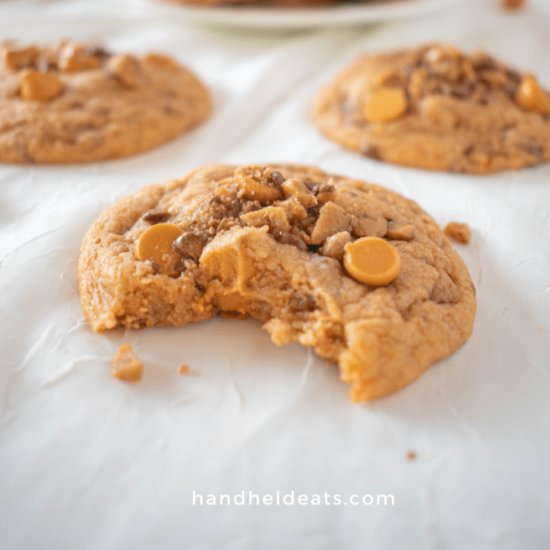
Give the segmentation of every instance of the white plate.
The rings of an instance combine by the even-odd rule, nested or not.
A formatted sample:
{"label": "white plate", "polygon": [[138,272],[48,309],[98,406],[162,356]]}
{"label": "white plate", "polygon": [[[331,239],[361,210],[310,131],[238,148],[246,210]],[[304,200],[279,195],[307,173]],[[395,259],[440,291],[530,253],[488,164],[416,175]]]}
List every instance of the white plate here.
{"label": "white plate", "polygon": [[183,19],[187,21],[245,27],[268,28],[297,28],[339,26],[372,23],[413,16],[421,15],[437,9],[446,8],[457,0],[394,0],[390,2],[373,1],[361,4],[356,3],[314,8],[287,8],[239,7],[222,7],[218,6],[204,7],[170,3],[162,0],[130,0],[141,5],[154,14]]}

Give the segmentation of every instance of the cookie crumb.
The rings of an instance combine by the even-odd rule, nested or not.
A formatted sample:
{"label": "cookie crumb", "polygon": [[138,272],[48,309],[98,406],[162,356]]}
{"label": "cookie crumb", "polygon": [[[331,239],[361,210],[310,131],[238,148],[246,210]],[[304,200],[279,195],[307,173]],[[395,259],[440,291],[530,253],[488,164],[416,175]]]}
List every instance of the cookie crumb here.
{"label": "cookie crumb", "polygon": [[459,222],[450,222],[445,226],[444,231],[445,235],[450,238],[461,244],[469,244],[471,237],[471,232],[469,227],[467,224]]}
{"label": "cookie crumb", "polygon": [[113,376],[125,382],[138,382],[142,379],[144,365],[138,358],[130,344],[122,344],[118,349],[112,360],[112,368],[111,372]]}
{"label": "cookie crumb", "polygon": [[406,459],[410,461],[413,461],[417,459],[417,453],[413,450],[409,450],[406,455]]}
{"label": "cookie crumb", "polygon": [[190,369],[189,365],[185,364],[180,364],[177,369],[177,372],[180,374],[185,374],[189,373],[191,369]]}
{"label": "cookie crumb", "polygon": [[502,6],[506,9],[512,10],[516,10],[521,9],[525,7],[526,1],[524,0],[502,0]]}

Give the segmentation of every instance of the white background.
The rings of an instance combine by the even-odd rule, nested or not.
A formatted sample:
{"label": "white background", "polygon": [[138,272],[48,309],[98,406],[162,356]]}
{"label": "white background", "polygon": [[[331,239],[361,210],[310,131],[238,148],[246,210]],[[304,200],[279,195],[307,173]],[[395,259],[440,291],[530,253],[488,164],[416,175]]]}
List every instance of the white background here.
{"label": "white background", "polygon": [[[550,87],[550,2],[540,1],[521,14],[505,14],[488,1],[462,2],[457,10],[374,28],[349,28],[281,34],[183,26],[178,21],[147,18],[129,8],[75,0],[68,2],[0,2],[0,36],[40,42],[65,36],[104,41],[115,50],[168,52],[194,69],[212,89],[217,111],[204,127],[155,151],[128,160],[75,167],[0,166],[0,549],[351,549],[452,548],[544,549],[550,546],[550,166],[483,177],[434,173],[382,164],[344,151],[321,137],[308,116],[312,95],[331,75],[363,51],[393,48],[430,40],[447,40],[468,51],[480,47],[521,69],[537,72],[545,85]],[[474,230],[471,244],[458,250],[469,266],[478,291],[478,312],[473,337],[461,351],[429,370],[420,380],[394,396],[368,404],[352,405],[334,367],[328,367],[298,345],[276,348],[256,322],[219,319],[190,327],[99,335],[91,333],[80,312],[75,273],[80,241],[93,220],[113,201],[145,184],[178,176],[201,163],[297,161],[377,182],[415,199],[441,223],[465,220]],[[294,491],[298,493],[394,493],[396,506],[192,507],[192,490],[205,493]],[[123,384],[109,375],[109,360],[122,342],[131,342],[146,364],[144,380],[138,385]],[[192,365],[192,375],[178,375],[175,368],[182,362]],[[405,459],[409,449],[418,453],[415,462]]]}

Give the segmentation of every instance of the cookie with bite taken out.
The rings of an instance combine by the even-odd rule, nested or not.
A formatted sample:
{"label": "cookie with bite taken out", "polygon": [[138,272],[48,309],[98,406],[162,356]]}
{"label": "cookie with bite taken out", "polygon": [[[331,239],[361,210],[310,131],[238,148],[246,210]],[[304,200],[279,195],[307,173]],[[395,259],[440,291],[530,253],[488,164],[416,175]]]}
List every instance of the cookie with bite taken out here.
{"label": "cookie with bite taken out", "polygon": [[258,319],[277,345],[295,341],[314,349],[318,355],[338,365],[342,380],[349,384],[352,398],[357,402],[389,394],[409,384],[434,363],[456,351],[471,335],[475,311],[475,290],[466,267],[434,220],[412,201],[383,187],[351,178],[331,175],[313,167],[292,165],[235,166],[218,165],[202,167],[166,184],[146,187],[103,212],[83,239],[78,271],[82,308],[93,330],[100,332],[118,327],[137,329],[162,325],[180,326],[221,314]]}

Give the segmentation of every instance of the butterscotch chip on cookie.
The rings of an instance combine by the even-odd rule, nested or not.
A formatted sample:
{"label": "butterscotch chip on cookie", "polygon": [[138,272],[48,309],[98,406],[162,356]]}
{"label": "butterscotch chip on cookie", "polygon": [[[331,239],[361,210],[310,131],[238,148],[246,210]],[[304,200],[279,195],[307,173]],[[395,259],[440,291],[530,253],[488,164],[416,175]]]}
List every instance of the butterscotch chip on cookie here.
{"label": "butterscotch chip on cookie", "polygon": [[326,136],[348,148],[376,159],[398,164],[452,172],[487,173],[536,165],[550,160],[550,96],[533,74],[520,74],[481,51],[468,56],[449,45],[431,44],[414,49],[362,56],[317,94],[314,107],[314,119]]}
{"label": "butterscotch chip on cookie", "polygon": [[205,166],[167,184],[149,186],[117,203],[100,215],[83,240],[78,270],[82,307],[94,331],[103,331],[120,326],[132,329],[162,325],[181,326],[217,315],[260,319],[276,344],[297,342],[314,349],[320,356],[339,365],[341,378],[350,385],[352,399],[359,401],[390,394],[414,380],[433,363],[454,352],[470,337],[475,311],[475,291],[467,269],[435,222],[416,203],[380,186],[341,176],[332,176],[312,167],[291,165],[231,166]]}
{"label": "butterscotch chip on cookie", "polygon": [[207,89],[191,72],[168,57],[157,54],[138,56],[110,53],[101,48],[82,45],[74,42],[63,41],[53,45],[21,47],[11,42],[0,43],[0,162],[21,163],[80,163],[125,157],[149,150],[176,137],[205,120],[210,113],[211,103]]}

